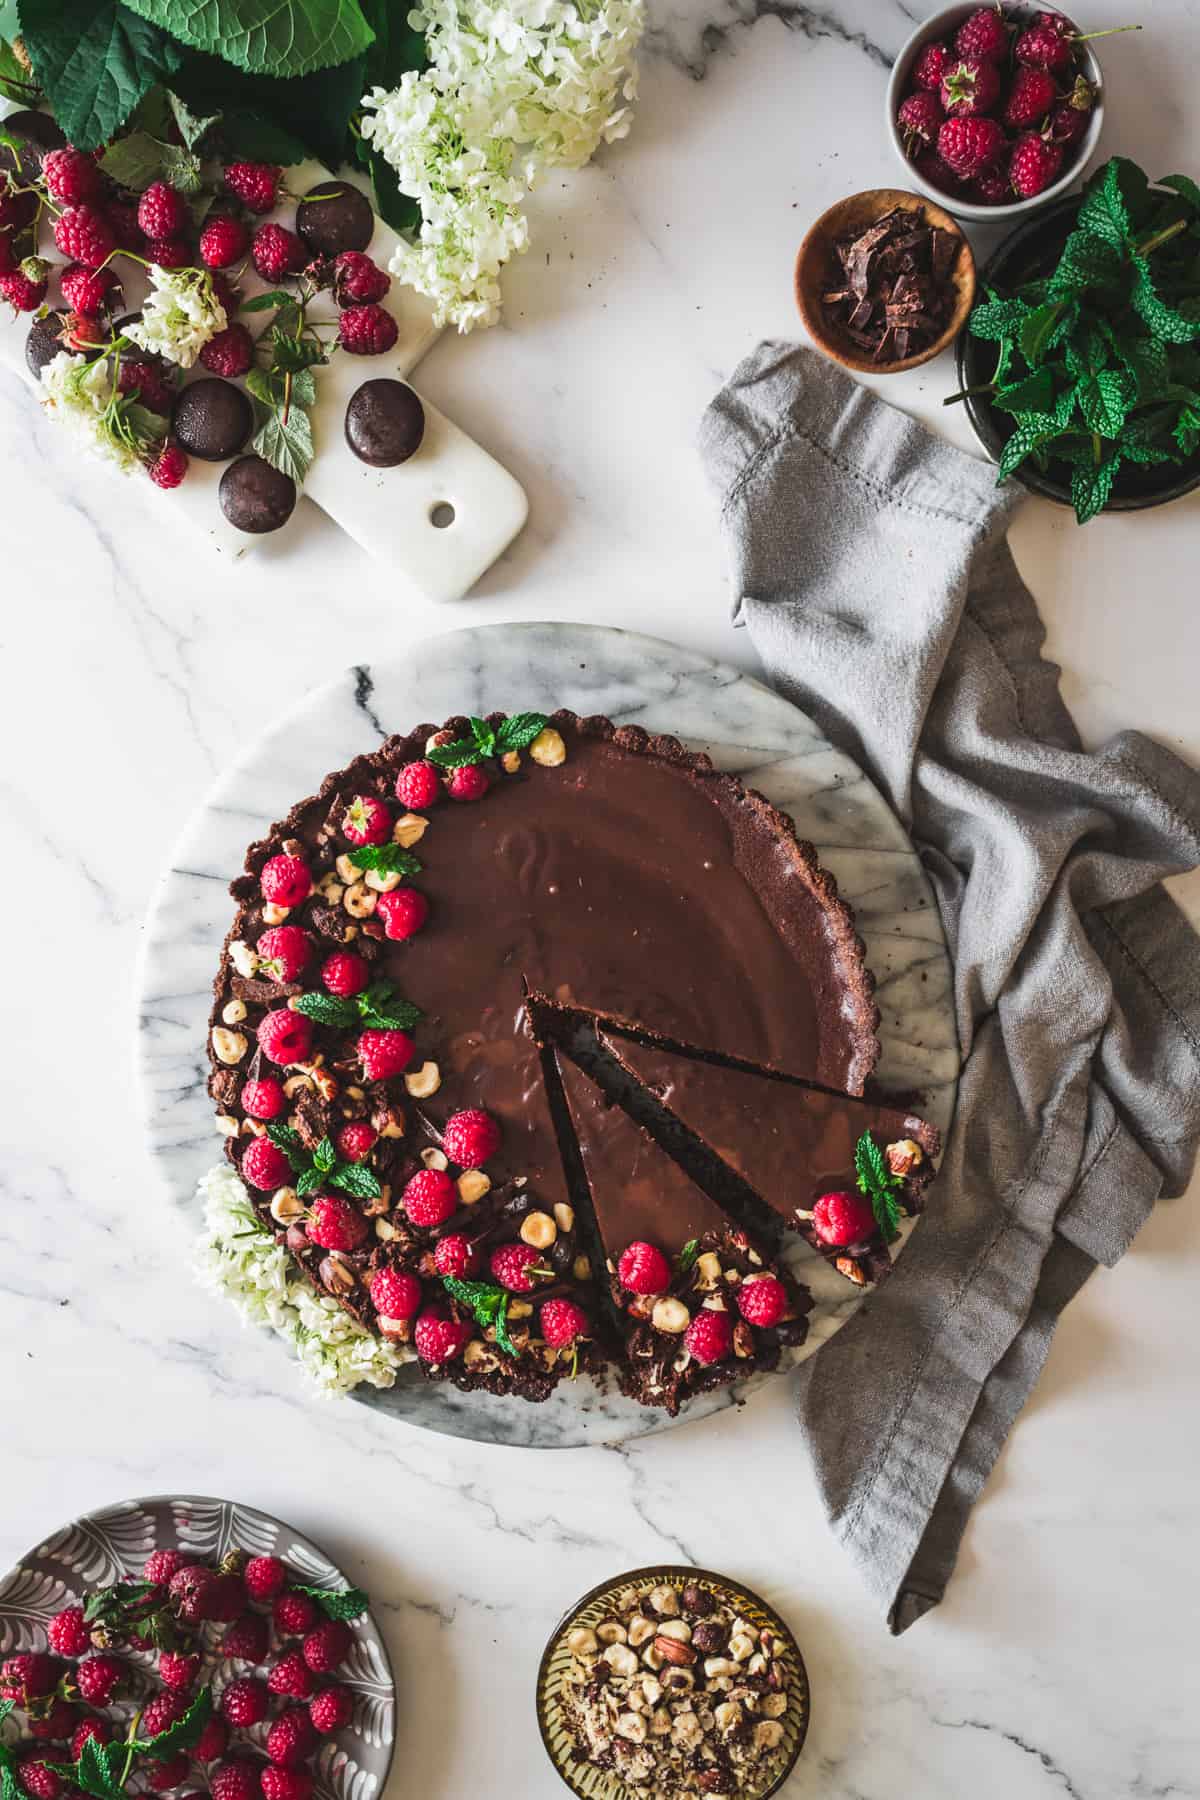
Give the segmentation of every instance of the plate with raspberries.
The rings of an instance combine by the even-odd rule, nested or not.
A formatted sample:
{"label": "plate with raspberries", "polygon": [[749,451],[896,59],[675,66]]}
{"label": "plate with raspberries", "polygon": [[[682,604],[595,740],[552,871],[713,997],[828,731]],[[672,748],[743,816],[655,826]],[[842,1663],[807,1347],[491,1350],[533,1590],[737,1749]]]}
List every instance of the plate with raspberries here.
{"label": "plate with raspberries", "polygon": [[393,1754],[395,1695],[387,1649],[362,1592],[350,1585],[316,1544],[287,1524],[242,1503],[198,1496],[157,1496],[122,1501],[77,1518],[27,1553],[0,1582],[0,1788],[9,1800],[68,1800],[82,1792],[101,1800],[120,1800],[127,1790],[204,1800],[371,1800],[385,1785]]}

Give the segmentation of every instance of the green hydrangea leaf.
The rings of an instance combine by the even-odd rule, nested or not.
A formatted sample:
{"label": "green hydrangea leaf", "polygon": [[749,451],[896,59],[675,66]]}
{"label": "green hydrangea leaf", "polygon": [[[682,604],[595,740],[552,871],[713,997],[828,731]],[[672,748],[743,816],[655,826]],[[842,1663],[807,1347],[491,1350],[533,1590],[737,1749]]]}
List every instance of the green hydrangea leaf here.
{"label": "green hydrangea leaf", "polygon": [[153,18],[143,17],[112,0],[21,0],[21,35],[39,81],[67,138],[80,149],[94,149],[113,137],[152,87],[168,80],[180,64],[179,48]]}
{"label": "green hydrangea leaf", "polygon": [[193,48],[212,53],[248,72],[280,77],[294,77],[344,63],[366,52],[374,39],[357,0],[126,0],[131,10]]}

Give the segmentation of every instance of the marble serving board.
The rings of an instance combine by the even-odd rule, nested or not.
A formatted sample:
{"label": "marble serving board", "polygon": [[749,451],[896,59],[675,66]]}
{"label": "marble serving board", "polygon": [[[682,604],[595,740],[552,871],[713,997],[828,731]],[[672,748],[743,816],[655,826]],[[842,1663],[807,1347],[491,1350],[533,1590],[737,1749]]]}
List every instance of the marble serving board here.
{"label": "marble serving board", "polygon": [[[335,354],[329,366],[315,370],[317,401],[310,410],[316,454],[301,491],[368,552],[386,562],[401,584],[432,600],[460,599],[520,532],[529,513],[525,490],[501,464],[423,397],[427,428],[419,451],[407,462],[393,469],[370,469],[351,452],[344,438],[345,406],[359,385],[373,378],[406,376],[441,334],[427,299],[395,280],[384,304],[396,320],[400,335],[391,353],[371,358]],[[207,463],[193,457],[182,487],[154,499],[197,531],[217,554],[233,562],[266,545],[285,546],[302,508],[298,507],[282,530],[260,537],[233,529],[220,510],[216,491],[227,463]],[[24,354],[31,317],[0,306],[0,359],[37,389]],[[301,196],[332,176],[312,160],[287,170],[288,192]],[[118,259],[127,311],[138,308],[147,285],[136,263]],[[385,268],[399,241],[395,232],[378,216],[368,252]],[[314,322],[335,322],[338,309],[329,293],[316,296],[308,312]],[[248,297],[268,289],[248,261],[238,283]],[[296,203],[290,199],[269,216],[292,228]],[[39,252],[61,263],[49,231],[43,228]],[[246,322],[254,333],[264,326],[264,318],[249,314]],[[184,380],[204,378],[208,372],[198,364]],[[346,178],[369,190],[354,170]],[[0,100],[0,119],[14,107]]]}
{"label": "marble serving board", "polygon": [[[246,847],[335,769],[420,720],[471,712],[564,707],[676,735],[765,793],[796,820],[854,908],[877,984],[883,1053],[877,1076],[887,1087],[927,1095],[924,1111],[945,1130],[952,1115],[959,1063],[948,960],[936,906],[915,852],[898,821],[866,776],[791,705],[745,674],[667,642],[606,627],[534,622],[473,628],[423,642],[402,656],[348,671],[277,722],[217,784],[180,841],[151,907],[140,976],[139,1055],[151,1152],[168,1198],[190,1231],[200,1229],[197,1178],[221,1159],[212,1103],[205,1092],[207,1019],[216,959],[233,911],[226,884],[241,869]],[[429,1384],[416,1366],[404,1369],[391,1390],[358,1389],[354,1397],[380,1411],[439,1432],[485,1441],[545,1447],[617,1442],[664,1429],[676,1422],[583,1380],[565,1383],[542,1406]],[[797,1239],[789,1257],[817,1300],[801,1359],[814,1353],[860,1305],[863,1296]],[[724,1410],[777,1376],[761,1374],[729,1390],[692,1401],[679,1422]]]}

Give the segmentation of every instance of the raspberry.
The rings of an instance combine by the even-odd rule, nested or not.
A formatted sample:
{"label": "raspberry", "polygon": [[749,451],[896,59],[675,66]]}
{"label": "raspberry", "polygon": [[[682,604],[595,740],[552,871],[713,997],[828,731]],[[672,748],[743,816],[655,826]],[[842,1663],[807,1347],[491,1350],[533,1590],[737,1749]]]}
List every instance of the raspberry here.
{"label": "raspberry", "polygon": [[384,802],[377,797],[358,795],[350,804],[342,820],[342,831],[353,845],[380,845],[388,841],[391,835],[392,823],[391,816]]}
{"label": "raspberry", "polygon": [[349,354],[370,356],[383,354],[392,349],[398,339],[398,327],[393,316],[376,304],[349,306],[339,314],[338,329],[340,347]]}
{"label": "raspberry", "polygon": [[373,1127],[364,1121],[350,1121],[339,1130],[336,1141],[339,1153],[344,1160],[351,1162],[359,1162],[368,1156],[377,1139],[377,1134]]}
{"label": "raspberry", "polygon": [[119,391],[124,395],[136,395],[140,402],[150,410],[164,417],[170,413],[172,402],[171,392],[162,370],[153,363],[122,353],[119,359],[117,383]]}
{"label": "raspberry", "polygon": [[252,260],[257,273],[265,280],[276,282],[300,271],[308,260],[304,244],[296,234],[275,223],[262,225],[255,233],[251,248]]}
{"label": "raspberry", "polygon": [[412,887],[400,886],[385,894],[380,894],[376,907],[376,915],[382,919],[387,938],[394,941],[405,941],[417,934],[428,919],[429,904],[424,895]]}
{"label": "raspberry", "polygon": [[235,322],[209,340],[200,350],[200,361],[210,372],[227,379],[239,377],[248,371],[253,361],[253,341],[247,328],[239,322]]}
{"label": "raspberry", "polygon": [[994,61],[1003,60],[1007,55],[1009,44],[1009,34],[1003,15],[997,7],[983,7],[971,14],[960,27],[955,37],[955,47],[961,55],[978,57]]}
{"label": "raspberry", "polygon": [[314,1678],[300,1650],[294,1650],[287,1653],[276,1662],[269,1674],[267,1684],[271,1693],[299,1699],[309,1699],[314,1689]]}
{"label": "raspberry", "polygon": [[1044,192],[1059,175],[1063,159],[1063,150],[1061,146],[1045,139],[1035,132],[1029,132],[1019,138],[1013,150],[1009,165],[1009,179],[1014,192],[1022,199],[1032,198]]}
{"label": "raspberry", "polygon": [[21,231],[32,222],[36,212],[36,198],[32,193],[18,193],[9,177],[0,171],[0,230]]}
{"label": "raspberry", "polygon": [[933,146],[944,115],[938,98],[934,93],[922,91],[912,95],[904,101],[897,114],[897,119],[907,152],[911,155],[918,145]]}
{"label": "raspberry", "polygon": [[411,1222],[416,1226],[431,1229],[445,1222],[458,1209],[459,1199],[455,1184],[443,1170],[425,1169],[412,1176],[403,1190],[401,1202]]}
{"label": "raspberry", "polygon": [[266,1683],[255,1677],[242,1677],[230,1683],[223,1691],[220,1698],[220,1709],[227,1722],[234,1728],[247,1728],[259,1724],[267,1715],[269,1704],[269,1693]]}
{"label": "raspberry", "polygon": [[151,1761],[143,1774],[146,1784],[153,1792],[165,1792],[178,1787],[187,1779],[191,1759],[186,1751],[181,1751],[169,1757]]}
{"label": "raspberry", "polygon": [[53,1658],[43,1653],[27,1652],[9,1657],[0,1668],[0,1697],[14,1700],[19,1705],[25,1708],[30,1700],[46,1697],[52,1693],[58,1682],[59,1667]]}
{"label": "raspberry", "polygon": [[160,1654],[158,1670],[160,1678],[165,1686],[173,1692],[186,1692],[193,1684],[198,1673],[201,1659],[199,1653],[165,1650]]}
{"label": "raspberry", "polygon": [[940,91],[941,104],[947,115],[958,117],[976,116],[990,112],[1001,95],[1001,79],[995,65],[978,57],[960,57],[948,65]]}
{"label": "raspberry", "polygon": [[1047,20],[1043,23],[1037,23],[1017,36],[1013,53],[1017,63],[1055,73],[1063,72],[1070,64],[1072,53],[1072,34]]}
{"label": "raspberry", "polygon": [[438,1274],[461,1279],[474,1273],[477,1267],[478,1259],[476,1250],[470,1239],[461,1234],[451,1234],[438,1240],[434,1252],[434,1265]]}
{"label": "raspberry", "polygon": [[106,202],[105,210],[119,247],[140,253],[139,248],[145,240],[137,222],[137,210],[135,204],[110,199]]}
{"label": "raspberry", "polygon": [[146,245],[144,251],[145,259],[157,266],[166,269],[175,269],[189,267],[192,261],[190,248],[185,240],[181,239],[164,238],[151,240]]}
{"label": "raspberry", "polygon": [[[176,1571],[169,1584],[170,1598],[179,1617],[185,1624],[196,1624],[211,1617],[211,1608],[217,1578],[213,1571],[201,1564],[189,1564]],[[301,1015],[286,1015],[293,1018]]]}
{"label": "raspberry", "polygon": [[257,1041],[264,1054],[273,1062],[285,1066],[307,1060],[312,1046],[312,1022],[303,1015],[286,1008],[267,1013],[257,1027]]}
{"label": "raspberry", "polygon": [[378,302],[386,295],[391,285],[390,276],[376,265],[368,255],[358,251],[346,250],[337,255],[334,264],[333,292],[339,308],[353,304]]}
{"label": "raspberry", "polygon": [[420,1280],[413,1274],[385,1267],[375,1273],[370,1284],[371,1300],[382,1318],[403,1320],[416,1316],[421,1304],[422,1290]]}
{"label": "raspberry", "polygon": [[311,1597],[297,1591],[288,1591],[278,1595],[273,1608],[273,1619],[276,1629],[283,1635],[302,1635],[308,1632],[316,1622],[319,1611]]}
{"label": "raspberry", "polygon": [[939,89],[951,55],[949,48],[942,42],[935,41],[925,45],[919,53],[913,67],[911,79],[915,89],[935,92]]}
{"label": "raspberry", "polygon": [[456,1321],[430,1310],[420,1316],[414,1329],[414,1346],[420,1359],[429,1365],[437,1365],[454,1360],[462,1353],[473,1334],[473,1325],[468,1321]]}
{"label": "raspberry", "polygon": [[186,1698],[180,1694],[168,1691],[155,1694],[147,1703],[142,1713],[138,1734],[144,1739],[153,1738],[166,1730],[184,1716],[188,1706]]}
{"label": "raspberry", "polygon": [[309,1241],[326,1250],[348,1252],[358,1249],[369,1234],[366,1220],[348,1200],[336,1195],[320,1195],[314,1199],[306,1229]]}
{"label": "raspberry", "polygon": [[309,1706],[310,1719],[317,1732],[327,1735],[344,1727],[350,1723],[353,1713],[353,1697],[350,1690],[344,1686],[336,1684],[324,1689],[313,1697]]}
{"label": "raspberry", "polygon": [[767,1328],[777,1325],[785,1316],[789,1309],[788,1295],[783,1283],[773,1276],[765,1275],[756,1280],[743,1282],[737,1289],[737,1303],[742,1316],[752,1326]]}
{"label": "raspberry", "polygon": [[241,1092],[241,1104],[247,1115],[255,1120],[268,1121],[279,1116],[286,1108],[286,1098],[281,1084],[273,1078],[268,1077],[263,1079],[246,1081]]}
{"label": "raspberry", "polygon": [[27,1724],[30,1734],[35,1740],[55,1742],[69,1738],[73,1733],[80,1719],[80,1709],[61,1698],[55,1697],[49,1704],[45,1711],[38,1716],[30,1718]]}
{"label": "raspberry", "polygon": [[310,1669],[316,1674],[330,1674],[337,1670],[346,1659],[354,1640],[354,1635],[346,1621],[328,1619],[306,1636],[302,1648],[302,1654]]}
{"label": "raspberry", "polygon": [[1090,99],[1081,105],[1073,98],[1055,106],[1050,114],[1049,125],[1051,140],[1065,147],[1077,143],[1086,133],[1090,120],[1092,103]]}
{"label": "raspberry", "polygon": [[962,182],[955,172],[951,169],[936,152],[926,152],[914,158],[914,166],[921,176],[927,183],[944,192],[953,193],[961,190]]}
{"label": "raspberry", "polygon": [[261,971],[274,980],[289,983],[296,981],[310,960],[313,944],[308,934],[301,927],[285,925],[271,928],[262,934],[256,946]]}
{"label": "raspberry", "polygon": [[822,1242],[832,1247],[843,1247],[872,1238],[877,1233],[877,1222],[869,1201],[859,1192],[852,1190],[827,1192],[818,1199],[813,1210],[812,1224],[815,1233]]}
{"label": "raspberry", "polygon": [[15,272],[16,264],[12,247],[12,235],[0,228],[0,275],[7,275]]}
{"label": "raspberry", "polygon": [[1057,91],[1053,76],[1043,69],[1021,66],[1015,71],[1003,112],[1003,120],[1010,128],[1019,129],[1038,125],[1045,117],[1054,103]]}
{"label": "raspberry", "polygon": [[261,1784],[264,1800],[311,1800],[313,1784],[312,1776],[303,1770],[269,1765],[262,1770]]}
{"label": "raspberry", "polygon": [[212,1800],[262,1800],[261,1772],[263,1765],[247,1757],[238,1756],[220,1764],[212,1773],[209,1783]]}
{"label": "raspberry", "polygon": [[938,132],[937,152],[953,174],[963,179],[970,179],[994,162],[1004,149],[1005,139],[1002,127],[994,119],[977,117],[947,118]]}
{"label": "raspberry", "polygon": [[458,1112],[448,1118],[443,1129],[443,1148],[450,1161],[462,1168],[478,1168],[499,1150],[501,1142],[501,1130],[496,1120],[483,1109],[474,1108]]}
{"label": "raspberry", "polygon": [[161,1549],[152,1553],[145,1563],[143,1570],[143,1580],[156,1585],[167,1586],[175,1574],[188,1565],[188,1559],[184,1552],[174,1549]]}
{"label": "raspberry", "polygon": [[328,991],[338,997],[352,997],[364,991],[370,981],[370,969],[364,958],[351,951],[333,953],[322,966],[321,975],[322,983]]}
{"label": "raspberry", "polygon": [[482,799],[490,785],[490,778],[481,764],[466,764],[449,771],[446,778],[446,793],[451,799],[461,802],[472,802]]}
{"label": "raspberry", "polygon": [[159,180],[152,183],[142,194],[138,203],[137,218],[139,228],[149,240],[169,240],[179,238],[186,232],[190,222],[189,210],[184,196],[166,182]]}
{"label": "raspberry", "polygon": [[396,776],[395,791],[397,799],[408,809],[421,809],[435,804],[441,796],[441,780],[437,767],[429,761],[420,760],[403,765]]}
{"label": "raspberry", "polygon": [[229,1742],[229,1728],[224,1719],[214,1715],[206,1722],[193,1748],[193,1757],[196,1762],[203,1764],[211,1763],[224,1754]]}
{"label": "raspberry", "polygon": [[62,1610],[51,1618],[47,1626],[47,1639],[50,1649],[59,1655],[73,1659],[82,1655],[91,1647],[90,1633],[81,1607],[73,1606]]}
{"label": "raspberry", "polygon": [[972,199],[984,204],[994,205],[1011,203],[1012,195],[1007,173],[997,165],[983,171],[972,184],[970,192]]}
{"label": "raspberry", "polygon": [[282,173],[281,167],[257,163],[242,162],[229,165],[223,171],[224,184],[228,191],[252,212],[263,214],[270,212],[277,203],[277,192]]}
{"label": "raspberry", "polygon": [[634,1295],[651,1295],[664,1293],[670,1284],[671,1268],[666,1256],[656,1247],[643,1241],[635,1241],[628,1246],[619,1259],[618,1276],[621,1285]]}
{"label": "raspberry", "polygon": [[72,263],[63,270],[59,279],[62,296],[68,306],[83,317],[98,318],[104,311],[115,284],[114,277],[108,270],[96,271],[78,263]]}
{"label": "raspberry", "polygon": [[568,1299],[556,1297],[545,1302],[540,1309],[540,1324],[541,1334],[546,1343],[554,1348],[562,1348],[570,1345],[587,1332],[589,1323],[586,1315],[578,1305]]}
{"label": "raspberry", "polygon": [[238,219],[228,216],[218,216],[209,219],[202,229],[199,241],[200,258],[206,267],[216,270],[228,268],[235,263],[245,254],[250,241],[247,227]]}
{"label": "raspberry", "polygon": [[400,1074],[407,1068],[412,1059],[415,1047],[411,1038],[405,1032],[395,1029],[366,1029],[359,1035],[357,1046],[357,1053],[363,1067],[365,1079],[369,1081],[381,1081]]}
{"label": "raspberry", "polygon": [[51,198],[66,205],[92,200],[102,187],[100,170],[92,157],[69,145],[50,151],[43,156],[41,168],[43,181]]}
{"label": "raspberry", "polygon": [[287,1583],[289,1571],[285,1562],[279,1557],[264,1555],[251,1558],[243,1571],[243,1578],[250,1600],[260,1603],[268,1603],[282,1592]]}
{"label": "raspberry", "polygon": [[306,1761],[314,1746],[316,1733],[308,1710],[303,1706],[288,1707],[272,1724],[267,1735],[265,1747],[269,1760],[278,1766],[295,1767]]}
{"label": "raspberry", "polygon": [[301,904],[312,890],[312,878],[307,865],[299,858],[281,853],[273,857],[265,864],[260,876],[260,888],[264,899],[269,903],[290,908]]}
{"label": "raspberry", "polygon": [[230,1570],[224,1570],[218,1573],[209,1597],[208,1618],[216,1622],[229,1623],[241,1616],[246,1606],[245,1588],[240,1576]]}
{"label": "raspberry", "polygon": [[703,1365],[715,1364],[724,1360],[729,1356],[732,1346],[732,1324],[728,1313],[704,1308],[693,1319],[684,1335],[684,1347],[697,1362]]}
{"label": "raspberry", "polygon": [[533,1271],[541,1266],[541,1253],[532,1246],[522,1243],[511,1243],[498,1246],[492,1253],[489,1262],[490,1271],[494,1279],[511,1292],[522,1293],[531,1292],[537,1284],[537,1277]]}
{"label": "raspberry", "polygon": [[37,1800],[57,1800],[63,1788],[62,1779],[39,1753],[25,1755],[16,1767],[17,1779],[22,1790]]}
{"label": "raspberry", "polygon": [[232,1623],[223,1635],[221,1642],[221,1653],[226,1659],[246,1662],[257,1665],[263,1661],[269,1647],[269,1630],[267,1621],[263,1616],[255,1613],[247,1613]]}
{"label": "raspberry", "polygon": [[291,1183],[292,1170],[288,1156],[266,1135],[251,1138],[244,1151],[241,1162],[242,1178],[253,1187],[261,1191],[272,1191]]}
{"label": "raspberry", "polygon": [[98,328],[94,321],[75,313],[68,313],[63,318],[59,333],[60,342],[69,350],[86,355],[89,351],[99,348],[98,340],[104,336],[103,328]]}
{"label": "raspberry", "polygon": [[102,1652],[87,1657],[78,1663],[75,1672],[75,1683],[80,1698],[90,1706],[105,1707],[125,1684],[129,1671],[123,1658]]}
{"label": "raspberry", "polygon": [[45,278],[35,280],[19,268],[10,273],[0,275],[0,296],[12,306],[15,312],[32,312],[38,309],[45,298],[48,284]]}
{"label": "raspberry", "polygon": [[86,1718],[78,1725],[70,1741],[70,1751],[72,1759],[77,1760],[82,1753],[85,1744],[91,1739],[102,1745],[112,1741],[113,1729],[108,1719],[101,1716],[91,1716]]}

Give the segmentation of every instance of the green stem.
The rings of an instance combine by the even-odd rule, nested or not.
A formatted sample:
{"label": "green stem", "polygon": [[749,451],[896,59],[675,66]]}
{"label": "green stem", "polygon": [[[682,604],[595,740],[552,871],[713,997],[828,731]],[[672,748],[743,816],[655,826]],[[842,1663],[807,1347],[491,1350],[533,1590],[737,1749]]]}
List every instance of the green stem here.
{"label": "green stem", "polygon": [[1092,443],[1093,461],[1095,466],[1099,467],[1102,460],[1102,441],[1099,432],[1092,432]]}
{"label": "green stem", "polygon": [[1072,42],[1088,41],[1098,38],[1130,31],[1140,31],[1144,27],[1139,23],[1093,31],[1082,34],[1072,34]]}
{"label": "green stem", "polygon": [[139,1708],[130,1724],[126,1754],[119,1780],[117,1784],[123,1788],[131,1772],[134,1755],[134,1747],[143,1710]]}
{"label": "green stem", "polygon": [[996,382],[988,382],[964,388],[944,398],[942,404],[946,406],[958,403],[969,397],[982,394],[990,394],[996,392]]}
{"label": "green stem", "polygon": [[1187,219],[1179,219],[1135,246],[1135,252],[1143,257],[1148,255],[1187,228],[1188,223]]}

